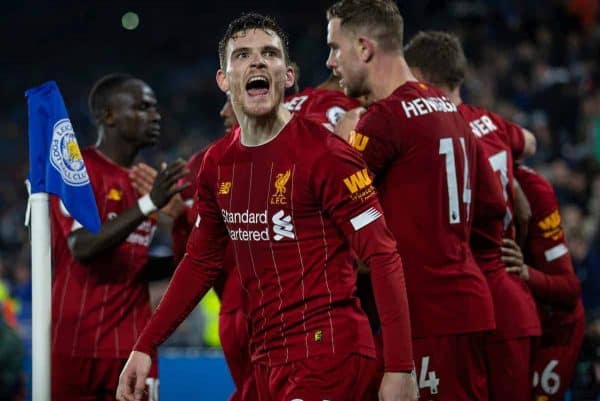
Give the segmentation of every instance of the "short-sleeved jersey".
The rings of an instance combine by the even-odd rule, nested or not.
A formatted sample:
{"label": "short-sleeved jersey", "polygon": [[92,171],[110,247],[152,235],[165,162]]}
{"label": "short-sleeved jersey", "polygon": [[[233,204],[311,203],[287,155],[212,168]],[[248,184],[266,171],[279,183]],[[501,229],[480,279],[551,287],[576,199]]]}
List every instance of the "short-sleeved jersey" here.
{"label": "short-sleeved jersey", "polygon": [[496,335],[502,338],[512,338],[540,334],[540,324],[534,300],[528,287],[518,276],[504,271],[505,266],[501,259],[502,238],[513,236],[513,186],[514,182],[513,155],[521,155],[524,141],[521,129],[484,109],[463,103],[457,107],[467,122],[482,151],[484,168],[491,169],[492,177],[481,182],[475,196],[475,216],[471,241],[473,253],[479,265],[486,275],[494,301],[496,321]]}
{"label": "short-sleeved jersey", "polygon": [[[185,205],[184,213],[174,221],[173,228],[173,249],[176,260],[180,260],[184,255],[188,238],[190,234],[196,218],[194,206],[194,197],[197,191],[197,177],[199,173],[204,156],[208,148],[205,148],[191,156],[187,163],[187,167],[190,172],[186,180],[191,185],[182,192],[181,195]],[[247,301],[245,294],[241,286],[239,275],[235,269],[235,258],[233,252],[233,248],[229,244],[223,262],[223,280],[215,285],[215,289],[220,299],[220,312],[225,313],[245,308]],[[225,135],[232,135],[230,131]]]}
{"label": "short-sleeved jersey", "polygon": [[426,337],[488,330],[494,327],[493,307],[489,290],[482,273],[475,261],[470,249],[469,242],[473,212],[471,191],[474,182],[477,153],[475,140],[454,105],[436,89],[419,82],[407,82],[399,87],[387,98],[372,104],[359,122],[351,138],[352,146],[361,152],[370,169],[374,172],[376,184],[388,224],[395,236],[405,268],[413,337]]}
{"label": "short-sleeved jersey", "polygon": [[329,130],[333,132],[335,126],[343,114],[347,111],[360,106],[359,102],[354,99],[347,97],[343,92],[309,87],[294,95],[286,97],[284,105],[288,110],[295,114],[302,115],[317,122],[322,124]]}
{"label": "short-sleeved jersey", "polygon": [[[94,257],[92,261],[82,264],[75,260],[67,244],[67,239],[75,224],[73,218],[69,216],[58,198],[53,196],[51,200],[52,246],[52,257],[54,274],[52,294],[52,352],[56,354],[83,357],[127,358],[138,336],[150,317],[148,282],[144,274],[144,268],[147,262],[149,245],[156,228],[156,218],[151,216],[143,222],[117,246]],[[132,186],[127,170],[111,161],[94,148],[87,148],[82,151],[99,211],[101,221],[106,222],[136,204],[138,196]]]}
{"label": "short-sleeved jersey", "polygon": [[554,191],[549,183],[540,175],[531,169],[520,165],[515,171],[515,175],[530,203],[532,215],[529,226],[527,242],[524,250],[525,260],[530,267],[530,279],[528,283],[536,299],[541,316],[544,331],[556,327],[566,325],[583,318],[580,283],[574,272],[568,248],[562,228],[559,207]]}

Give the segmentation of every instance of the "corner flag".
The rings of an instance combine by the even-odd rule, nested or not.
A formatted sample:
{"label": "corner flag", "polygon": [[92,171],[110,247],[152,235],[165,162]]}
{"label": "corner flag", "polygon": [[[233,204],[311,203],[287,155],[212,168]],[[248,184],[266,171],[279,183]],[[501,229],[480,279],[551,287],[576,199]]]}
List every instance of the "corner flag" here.
{"label": "corner flag", "polygon": [[53,193],[59,197],[72,217],[88,230],[97,233],[100,227],[100,221],[96,203],[82,156],[60,92],[54,81],[49,81],[37,87],[27,90],[29,122],[29,160],[30,164],[29,177],[32,194],[39,193]]}

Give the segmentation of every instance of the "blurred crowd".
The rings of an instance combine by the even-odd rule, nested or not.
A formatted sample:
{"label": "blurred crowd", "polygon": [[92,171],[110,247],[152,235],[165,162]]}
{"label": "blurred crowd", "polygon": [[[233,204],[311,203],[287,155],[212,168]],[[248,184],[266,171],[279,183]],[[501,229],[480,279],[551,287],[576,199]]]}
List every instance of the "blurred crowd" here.
{"label": "blurred crowd", "polygon": [[[600,0],[509,1],[450,1],[398,2],[405,16],[408,36],[420,29],[452,30],[461,36],[470,64],[464,95],[466,102],[481,105],[528,128],[537,136],[537,156],[525,162],[544,174],[553,185],[561,205],[562,221],[578,276],[581,280],[588,327],[572,394],[572,400],[597,400],[600,393],[600,13]],[[27,199],[24,182],[27,173],[26,102],[7,101],[4,95],[0,101],[0,306],[0,355],[9,342],[2,340],[4,327],[12,327],[20,334],[28,350],[31,328],[31,285],[28,234],[23,224]],[[155,88],[163,118],[163,133],[159,148],[145,152],[144,159],[156,166],[160,161],[188,156],[220,135],[224,131],[217,113],[225,97],[218,92],[213,79],[217,61],[215,52],[192,61],[187,57],[158,60],[141,71],[126,71],[142,77]],[[292,55],[301,68],[300,87],[316,84],[328,74],[323,65],[326,57],[324,19],[306,20],[282,16],[282,24],[290,30]],[[55,78],[62,90],[81,144],[92,144],[94,140],[88,116],[85,95],[94,80],[111,69],[105,65],[86,68],[76,76],[58,73]],[[172,344],[201,346],[215,343],[208,338],[200,340],[183,328],[181,336],[175,336]],[[4,84],[7,93],[21,93],[26,89],[17,75]],[[187,324],[195,328],[205,320],[199,312]],[[155,252],[165,252],[169,243],[159,239]],[[0,388],[11,379],[0,376]],[[115,64],[114,69],[127,70],[127,65]],[[23,75],[36,73],[22,70]]]}

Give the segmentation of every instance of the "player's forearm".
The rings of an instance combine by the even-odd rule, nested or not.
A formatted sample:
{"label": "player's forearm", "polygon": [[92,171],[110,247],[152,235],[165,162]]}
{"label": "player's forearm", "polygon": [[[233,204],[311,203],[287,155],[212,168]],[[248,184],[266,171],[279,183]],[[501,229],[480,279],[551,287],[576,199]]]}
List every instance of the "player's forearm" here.
{"label": "player's forearm", "polygon": [[77,229],[70,234],[68,240],[69,247],[75,259],[80,262],[84,263],[103,252],[118,245],[147,218],[140,210],[136,204],[115,218],[102,223],[100,230],[97,234],[92,233],[84,228]]}
{"label": "player's forearm", "polygon": [[200,300],[212,286],[220,271],[220,267],[215,264],[204,264],[200,261],[186,254],[179,265],[157,309],[139,337],[134,349],[154,356],[158,346],[164,342],[197,305]]}
{"label": "player's forearm", "polygon": [[537,142],[535,137],[533,133],[526,129],[522,128],[522,132],[524,139],[524,147],[523,151],[519,160],[522,160],[535,154],[537,147]]}
{"label": "player's forearm", "polygon": [[576,306],[581,293],[581,287],[579,281],[573,272],[564,272],[563,274],[551,275],[534,268],[530,267],[528,284],[534,295],[537,299],[546,304],[561,308],[570,309]]}
{"label": "player's forearm", "polygon": [[409,371],[414,368],[409,311],[402,263],[396,248],[396,244],[383,219],[381,218],[353,234],[353,246],[359,257],[370,267],[373,290],[382,330],[384,347],[384,363],[386,371]]}

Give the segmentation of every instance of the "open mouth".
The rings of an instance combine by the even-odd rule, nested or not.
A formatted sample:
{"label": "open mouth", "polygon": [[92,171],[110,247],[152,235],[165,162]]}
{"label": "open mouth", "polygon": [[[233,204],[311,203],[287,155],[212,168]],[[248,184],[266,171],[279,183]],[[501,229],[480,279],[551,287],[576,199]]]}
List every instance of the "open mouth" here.
{"label": "open mouth", "polygon": [[269,81],[266,77],[262,76],[254,76],[249,79],[246,84],[246,90],[249,95],[253,97],[258,96],[266,95],[269,91],[270,85]]}

